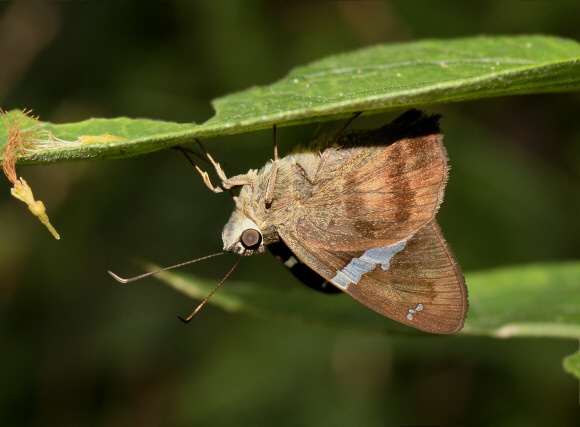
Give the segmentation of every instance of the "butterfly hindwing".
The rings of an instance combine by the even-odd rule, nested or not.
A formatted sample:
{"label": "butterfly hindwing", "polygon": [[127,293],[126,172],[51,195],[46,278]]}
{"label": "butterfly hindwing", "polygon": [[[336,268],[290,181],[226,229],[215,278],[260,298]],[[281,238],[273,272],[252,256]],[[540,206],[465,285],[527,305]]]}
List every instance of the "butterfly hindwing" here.
{"label": "butterfly hindwing", "polygon": [[276,258],[279,261],[300,281],[307,286],[315,290],[328,294],[336,294],[341,293],[341,289],[339,289],[300,260],[288,247],[282,240],[270,244],[266,246]]}
{"label": "butterfly hindwing", "polygon": [[467,310],[467,291],[462,273],[436,222],[433,220],[407,240],[389,247],[372,248],[361,251],[352,251],[314,250],[286,230],[281,232],[281,237],[288,246],[302,261],[336,286],[340,288],[357,300],[377,312],[401,323],[432,333],[453,333],[462,328]]}

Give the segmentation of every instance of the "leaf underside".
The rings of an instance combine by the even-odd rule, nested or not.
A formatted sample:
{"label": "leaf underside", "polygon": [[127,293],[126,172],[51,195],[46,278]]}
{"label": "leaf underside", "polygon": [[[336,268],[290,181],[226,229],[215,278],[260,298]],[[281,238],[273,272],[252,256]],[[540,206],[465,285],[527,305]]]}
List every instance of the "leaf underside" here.
{"label": "leaf underside", "polygon": [[[51,146],[19,158],[19,164],[43,164],[78,160],[130,157],[162,149],[193,140],[268,128],[274,124],[288,125],[346,117],[356,111],[363,111],[367,114],[495,96],[576,90],[580,88],[580,45],[574,41],[554,37],[532,36],[480,37],[450,40],[432,40],[376,46],[330,57],[293,69],[286,77],[268,86],[256,87],[214,100],[216,115],[202,124],[188,123],[184,124],[144,119],[117,118],[111,119],[91,119],[76,123],[58,124],[39,122],[42,129],[52,132],[53,136],[70,143]],[[76,142],[80,135],[100,135],[105,134],[126,138],[122,141],[83,143]],[[5,144],[7,129],[0,129],[0,144]]]}

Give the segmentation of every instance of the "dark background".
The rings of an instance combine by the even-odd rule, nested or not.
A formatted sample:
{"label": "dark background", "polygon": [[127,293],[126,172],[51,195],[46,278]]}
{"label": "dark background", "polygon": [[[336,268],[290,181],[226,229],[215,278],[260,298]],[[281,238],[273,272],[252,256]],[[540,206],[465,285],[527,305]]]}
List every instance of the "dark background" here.
{"label": "dark background", "polygon": [[[320,328],[228,313],[209,304],[188,327],[174,317],[188,314],[196,303],[153,279],[123,287],[105,274],[108,268],[123,274],[139,274],[130,257],[139,256],[165,266],[221,250],[221,229],[233,207],[230,197],[211,194],[181,154],[169,150],[137,158],[17,169],[44,203],[63,240],[56,242],[20,202],[10,196],[8,180],[0,182],[0,426],[55,425],[159,426],[220,425],[431,425],[510,426],[579,425],[578,381],[561,370],[561,358],[577,350],[578,342],[549,339],[498,339],[435,336],[408,338]],[[580,39],[578,2],[400,2],[107,2],[1,3],[0,8],[0,105],[5,109],[30,108],[44,120],[61,123],[96,117],[128,116],[201,123],[213,115],[210,100],[231,92],[276,81],[294,67],[326,56],[378,43],[480,35],[543,33]],[[580,255],[579,194],[580,190],[580,97],[578,92],[496,98],[427,108],[427,112],[441,112],[452,169],[439,221],[464,271],[535,262],[575,259]],[[230,175],[259,167],[271,156],[271,131],[208,140],[207,146]],[[264,255],[242,262],[235,279],[300,285],[271,257]],[[187,267],[189,271],[218,282],[232,264],[233,258]],[[281,153],[312,135],[313,125],[280,129]],[[378,126],[394,118],[395,114],[360,118],[355,127]]]}

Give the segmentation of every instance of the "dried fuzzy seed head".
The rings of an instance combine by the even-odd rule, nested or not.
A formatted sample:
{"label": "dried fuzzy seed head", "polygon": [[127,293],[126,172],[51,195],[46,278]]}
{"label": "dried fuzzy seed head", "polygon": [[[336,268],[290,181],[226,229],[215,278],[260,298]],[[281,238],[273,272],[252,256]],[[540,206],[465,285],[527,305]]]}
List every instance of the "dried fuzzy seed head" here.
{"label": "dried fuzzy seed head", "polygon": [[[8,179],[16,186],[18,180],[15,168],[17,157],[25,150],[34,146],[37,139],[38,125],[38,117],[31,116],[31,110],[27,111],[24,109],[20,115],[6,113],[0,109],[0,114],[7,129],[8,138],[5,145],[2,163],[3,170]],[[22,131],[26,126],[28,129]]]}

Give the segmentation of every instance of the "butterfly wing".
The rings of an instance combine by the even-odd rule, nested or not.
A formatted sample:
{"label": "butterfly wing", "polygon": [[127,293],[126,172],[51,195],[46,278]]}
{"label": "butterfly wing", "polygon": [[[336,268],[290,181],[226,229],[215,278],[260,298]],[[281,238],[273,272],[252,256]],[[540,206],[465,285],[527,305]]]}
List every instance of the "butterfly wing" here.
{"label": "butterfly wing", "polygon": [[315,290],[328,294],[337,294],[342,292],[342,291],[312,269],[298,259],[295,255],[282,240],[267,245],[267,247],[274,256],[279,261],[300,281],[307,286]]}
{"label": "butterfly wing", "polygon": [[462,329],[468,308],[467,291],[462,273],[435,220],[433,220],[408,239],[394,245],[355,251],[340,251],[328,249],[313,248],[289,229],[280,229],[280,236],[298,258],[330,282],[373,310],[383,315],[399,322],[427,332],[445,334],[455,332]]}
{"label": "butterfly wing", "polygon": [[[368,249],[370,240],[375,247],[388,247],[406,239],[433,219],[443,199],[443,192],[447,179],[447,159],[436,117],[423,116],[421,120],[430,123],[430,128],[413,122],[414,129],[424,130],[422,134],[403,138],[390,145],[380,145],[378,141],[373,141],[376,145],[365,147],[343,148],[328,148],[321,156],[317,172],[309,184],[294,185],[294,189],[301,199],[295,214],[295,231],[300,240],[316,247],[343,251]],[[309,188],[303,196],[298,193],[305,188]],[[380,129],[375,138],[382,134]]]}

